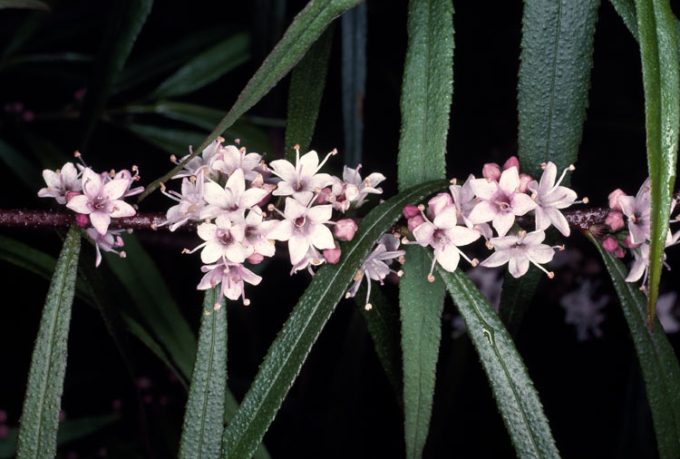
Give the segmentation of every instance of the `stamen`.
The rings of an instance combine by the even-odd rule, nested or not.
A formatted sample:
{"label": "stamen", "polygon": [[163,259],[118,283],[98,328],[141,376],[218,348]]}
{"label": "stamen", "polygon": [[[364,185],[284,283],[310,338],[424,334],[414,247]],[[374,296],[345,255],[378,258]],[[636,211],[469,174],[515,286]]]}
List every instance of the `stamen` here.
{"label": "stamen", "polygon": [[561,183],[565,177],[567,172],[575,170],[575,166],[572,164],[563,170],[563,171],[560,177],[553,187],[552,190],[554,191]]}
{"label": "stamen", "polygon": [[315,172],[315,173],[319,171],[321,169],[331,156],[335,156],[338,152],[337,149],[334,149],[330,152],[329,152],[321,162],[317,168]]}
{"label": "stamen", "polygon": [[[369,304],[370,306],[371,283],[371,278],[370,280],[369,276],[365,276],[366,281],[367,285],[367,292],[365,302],[365,309]],[[370,310],[370,308],[366,310]]]}
{"label": "stamen", "polygon": [[435,278],[433,274],[434,269],[436,262],[437,262],[435,257],[433,257],[429,273],[428,272],[427,278],[428,282],[433,283],[435,282]]}

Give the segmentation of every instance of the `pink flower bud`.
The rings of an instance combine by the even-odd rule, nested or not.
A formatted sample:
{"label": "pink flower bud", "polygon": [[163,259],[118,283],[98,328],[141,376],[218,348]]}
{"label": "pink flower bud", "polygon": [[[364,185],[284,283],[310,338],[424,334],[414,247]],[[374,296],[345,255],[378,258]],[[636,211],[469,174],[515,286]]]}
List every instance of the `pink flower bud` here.
{"label": "pink flower bud", "polygon": [[533,177],[527,174],[523,173],[522,172],[519,176],[520,182],[518,189],[518,191],[522,193],[526,193],[528,189],[529,184],[533,181]]}
{"label": "pink flower bud", "polygon": [[433,218],[437,215],[446,207],[452,205],[453,202],[451,193],[440,193],[431,198],[428,202],[428,213],[431,218]]}
{"label": "pink flower bud", "polygon": [[352,219],[347,218],[345,219],[341,219],[337,221],[334,227],[334,234],[337,239],[341,241],[351,241],[353,238],[358,228],[357,223]]}
{"label": "pink flower bud", "polygon": [[0,424],[0,439],[4,439],[8,436],[10,428],[5,424]]}
{"label": "pink flower bud", "polygon": [[69,202],[72,198],[81,194],[82,193],[72,191],[68,191],[65,195],[66,202]]}
{"label": "pink flower bud", "polygon": [[322,205],[320,204],[325,204],[330,202],[330,198],[332,195],[332,191],[330,187],[326,187],[326,188],[321,189],[315,201],[315,204]]}
{"label": "pink flower bud", "polygon": [[613,231],[617,231],[624,227],[625,225],[622,213],[618,211],[612,210],[607,215],[605,222],[610,228]]}
{"label": "pink flower bud", "polygon": [[341,256],[341,249],[339,248],[334,248],[332,249],[327,249],[323,251],[323,255],[327,263],[332,264],[336,264],[338,263]]}
{"label": "pink flower bud", "polygon": [[617,258],[624,258],[625,254],[625,250],[624,252],[623,248],[619,247],[614,253]]}
{"label": "pink flower bud", "polygon": [[264,256],[258,253],[253,253],[253,254],[248,257],[247,256],[247,261],[252,264],[256,265],[260,263],[264,260]]}
{"label": "pink flower bud", "polygon": [[482,174],[486,179],[496,181],[500,178],[501,172],[500,166],[496,163],[485,163],[482,170]]}
{"label": "pink flower bud", "polygon": [[620,189],[616,189],[610,193],[608,197],[608,200],[610,209],[620,211],[622,210],[618,201],[619,196],[625,196],[625,193]]}
{"label": "pink flower bud", "polygon": [[420,215],[420,211],[417,206],[410,204],[408,204],[403,208],[402,213],[405,218],[409,219],[416,216]]}
{"label": "pink flower bud", "polygon": [[612,253],[616,251],[619,247],[619,245],[616,239],[610,236],[608,236],[603,240],[602,245],[606,252]]}
{"label": "pink flower bud", "polygon": [[417,215],[413,217],[408,219],[407,224],[409,230],[412,231],[417,227],[426,221],[424,219],[421,215]]}
{"label": "pink flower bud", "polygon": [[503,169],[506,170],[512,167],[517,167],[518,171],[520,167],[519,159],[515,156],[511,156],[503,165]]}
{"label": "pink flower bud", "polygon": [[75,224],[81,228],[86,228],[89,224],[89,216],[84,214],[76,214],[75,219]]}
{"label": "pink flower bud", "polygon": [[639,244],[633,243],[631,238],[630,235],[627,235],[624,240],[623,243],[623,244],[626,248],[633,249],[637,248],[642,244]]}

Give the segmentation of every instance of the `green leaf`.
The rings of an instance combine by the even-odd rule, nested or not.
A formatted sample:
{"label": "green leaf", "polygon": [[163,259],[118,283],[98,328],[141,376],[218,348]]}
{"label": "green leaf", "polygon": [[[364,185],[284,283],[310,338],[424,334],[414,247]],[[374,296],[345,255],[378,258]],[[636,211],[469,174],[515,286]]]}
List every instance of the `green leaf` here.
{"label": "green leaf", "polygon": [[82,149],[85,150],[96,124],[103,111],[117,78],[125,63],[152,7],[153,0],[127,0],[115,2],[113,6],[114,10],[111,14],[107,32],[104,37],[85,96],[81,117],[83,128]]}
{"label": "green leaf", "polygon": [[499,313],[503,323],[511,335],[516,337],[524,317],[537,290],[540,281],[543,275],[541,271],[531,266],[528,272],[523,276],[519,278],[515,278],[508,272],[504,275],[502,292]]}
{"label": "green leaf", "polygon": [[184,377],[189,381],[193,366],[196,348],[196,339],[186,320],[182,315],[155,263],[133,235],[124,235],[127,258],[121,260],[117,255],[105,254],[107,264],[127,291],[137,306],[138,312],[143,319],[147,328],[152,331],[154,338],[161,344],[173,363]]}
{"label": "green leaf", "polygon": [[219,287],[206,291],[203,304],[201,325],[199,335],[198,348],[185,413],[179,452],[179,458],[214,458],[219,456],[221,440],[224,428],[225,399],[227,378],[227,313],[224,298]]}
{"label": "green leaf", "polygon": [[41,1],[37,0],[0,0],[0,9],[14,8],[15,9],[29,9],[46,11],[50,11],[50,7],[45,3]]}
{"label": "green leaf", "polygon": [[403,267],[404,275],[400,281],[401,328],[401,345],[403,356],[403,394],[406,452],[407,458],[421,458],[427,439],[432,411],[441,334],[441,319],[444,303],[445,289],[443,283],[437,279],[433,284],[427,280],[430,269],[431,259],[422,247],[411,246],[406,249],[406,262]]}
{"label": "green leaf", "polygon": [[[57,445],[59,446],[88,436],[110,425],[119,420],[118,415],[104,415],[98,416],[87,417],[70,420],[66,420],[60,423],[57,435]],[[18,433],[18,429],[12,427],[9,431],[6,437],[0,440],[0,459],[9,459],[15,456],[16,452]]]}
{"label": "green leaf", "polygon": [[149,143],[168,153],[181,157],[188,153],[188,147],[195,141],[203,138],[203,134],[193,130],[170,128],[163,128],[151,125],[135,123],[124,124],[124,128]]}
{"label": "green leaf", "polygon": [[177,67],[191,59],[205,49],[217,42],[225,39],[225,29],[224,24],[214,28],[196,31],[191,35],[180,37],[179,40],[168,43],[161,49],[155,48],[152,53],[132,59],[121,72],[113,90],[114,94],[127,90],[149,81]]}
{"label": "green leaf", "polygon": [[559,457],[550,429],[537,393],[509,334],[492,308],[470,280],[460,271],[449,273],[438,267],[438,272],[445,284],[454,302],[465,321],[468,333],[477,351],[488,378],[503,420],[513,442],[517,455],[521,458],[538,457],[542,458]]}
{"label": "green leaf", "polygon": [[[432,179],[444,179],[446,175],[446,145],[453,88],[453,63],[454,45],[453,6],[451,0],[410,0],[407,25],[408,43],[402,89],[401,105],[402,121],[398,160],[399,190]],[[426,280],[431,265],[422,252],[409,247],[404,279],[400,283],[400,305],[403,372],[405,444],[407,458],[421,457],[427,439],[432,410],[436,364],[439,356],[441,314],[445,291],[441,281],[431,284]]]}
{"label": "green leaf", "polygon": [[647,313],[649,324],[653,322],[663,264],[665,244],[669,223],[672,195],[675,183],[679,128],[680,130],[680,75],[677,50],[678,38],[674,17],[668,1],[636,0],[637,14],[645,100],[646,138],[648,166],[651,185],[651,217]]}
{"label": "green leaf", "polygon": [[[639,41],[638,27],[634,0],[610,0],[610,2],[623,21],[625,25],[636,40]],[[676,20],[674,21],[676,30],[680,31],[680,21]],[[680,58],[680,38],[679,39],[677,45],[678,51],[678,55]],[[676,32],[680,36],[680,32]]]}
{"label": "green leaf", "polygon": [[646,300],[636,284],[625,282],[626,270],[622,263],[611,254],[603,250],[601,243],[588,233],[589,239],[594,243],[602,257],[620,301],[623,312],[631,334],[645,382],[646,392],[651,411],[660,458],[680,458],[680,369],[677,358],[657,317],[652,328],[647,327],[645,310]]}
{"label": "green leaf", "polygon": [[397,220],[404,205],[420,201],[423,197],[446,185],[438,181],[416,186],[397,195],[372,210],[362,221],[355,237],[351,242],[342,246],[343,256],[338,264],[325,266],[319,269],[270,348],[239,410],[225,432],[223,440],[223,458],[239,458],[250,457],[270,425],[301,368],[312,347],[338,302],[340,301],[360,266],[378,239]]}
{"label": "green leaf", "polygon": [[184,95],[195,91],[211,83],[245,62],[250,58],[250,36],[246,33],[237,33],[223,41],[201,53],[187,63],[159,85],[151,96],[159,99]]}
{"label": "green leaf", "polygon": [[18,435],[18,459],[54,457],[56,453],[58,422],[66,365],[68,333],[78,267],[78,258],[80,247],[80,233],[76,227],[72,227],[68,232],[51,281],[33,353]]}
{"label": "green leaf", "polygon": [[519,132],[519,157],[524,171],[532,175],[540,171],[541,162],[553,161],[560,170],[576,161],[581,140],[583,124],[585,120],[592,63],[593,43],[599,0],[524,0],[521,61],[519,73],[518,98]]}
{"label": "green leaf", "polygon": [[41,173],[37,168],[20,153],[13,148],[13,147],[1,140],[0,141],[0,159],[11,172],[32,192],[36,192],[36,187],[40,182]]}
{"label": "green leaf", "polygon": [[307,152],[311,143],[325,86],[329,62],[330,52],[334,34],[334,27],[332,23],[319,39],[312,46],[303,58],[292,71],[288,97],[287,116],[287,122],[285,134],[285,154],[287,159],[292,161],[295,157],[293,147],[298,144],[302,152]]}
{"label": "green leaf", "polygon": [[354,167],[362,162],[363,142],[363,119],[364,113],[363,109],[366,85],[366,73],[367,61],[366,57],[367,37],[367,5],[363,3],[356,8],[348,12],[342,18],[342,101],[344,136],[344,152],[345,164]]}
{"label": "green leaf", "polygon": [[311,0],[307,5],[295,18],[283,36],[247,84],[232,107],[217,125],[211,133],[194,151],[193,155],[164,175],[147,186],[145,192],[138,197],[140,201],[173,176],[194,156],[199,154],[215,139],[219,136],[247,111],[258,102],[297,64],[307,51],[334,19],[345,11],[357,5],[362,0]]}

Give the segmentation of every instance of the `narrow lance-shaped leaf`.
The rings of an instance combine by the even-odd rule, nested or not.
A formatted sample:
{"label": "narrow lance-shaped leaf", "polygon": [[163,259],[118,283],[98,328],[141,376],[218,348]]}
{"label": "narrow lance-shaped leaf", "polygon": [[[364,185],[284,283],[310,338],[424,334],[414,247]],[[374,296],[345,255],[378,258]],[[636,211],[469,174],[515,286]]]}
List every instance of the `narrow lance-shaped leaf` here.
{"label": "narrow lance-shaped leaf", "polygon": [[114,84],[127,59],[152,7],[152,0],[127,0],[114,2],[113,6],[114,10],[110,17],[108,27],[97,60],[94,71],[87,88],[81,116],[83,127],[82,149],[87,146],[89,139],[111,93]]}
{"label": "narrow lance-shaped leaf", "polygon": [[367,4],[362,4],[342,17],[342,102],[345,154],[345,164],[351,167],[356,167],[362,161],[363,141],[363,111],[366,81],[367,15]]}
{"label": "narrow lance-shaped leaf", "polygon": [[680,369],[677,358],[671,345],[665,335],[663,328],[657,318],[650,331],[645,320],[646,300],[636,284],[625,282],[626,270],[622,263],[611,254],[603,250],[602,246],[590,233],[588,236],[597,248],[610,275],[621,304],[622,309],[631,334],[645,382],[646,392],[651,411],[660,458],[680,458]]}
{"label": "narrow lance-shaped leaf", "polygon": [[43,311],[40,326],[33,353],[20,424],[17,458],[21,459],[54,457],[56,453],[58,424],[66,365],[68,334],[78,268],[78,258],[80,247],[80,231],[73,226],[68,232],[54,272]]}
{"label": "narrow lance-shaped leaf", "polygon": [[[401,101],[402,124],[398,160],[398,179],[400,190],[431,179],[444,179],[446,174],[446,145],[453,88],[453,59],[454,47],[453,6],[451,0],[410,0],[409,5],[407,27],[409,37],[404,70]],[[429,283],[427,277],[431,265],[422,252],[412,246],[407,252],[404,278],[400,282],[400,305],[403,371],[403,389],[406,456],[413,459],[421,456],[427,439],[431,416],[440,339],[440,323],[444,297],[444,287],[441,282]]]}
{"label": "narrow lance-shaped leaf", "polygon": [[287,159],[293,161],[295,157],[293,147],[297,144],[303,152],[307,151],[311,143],[325,86],[329,63],[330,51],[334,34],[334,27],[332,23],[325,32],[309,50],[305,56],[293,70],[289,89],[287,113],[287,122],[285,136],[285,152]]}
{"label": "narrow lance-shaped leaf", "polygon": [[524,0],[521,61],[519,73],[518,98],[519,131],[518,136],[520,161],[524,170],[531,175],[538,173],[541,162],[552,161],[561,169],[576,161],[586,114],[592,62],[593,43],[599,0]]}
{"label": "narrow lance-shaped leaf", "polygon": [[357,5],[362,0],[311,0],[307,5],[295,18],[281,39],[247,84],[231,108],[201,145],[194,149],[193,154],[162,177],[152,182],[140,196],[140,201],[173,176],[194,156],[201,153],[209,144],[226,130],[242,115],[252,107],[296,65],[306,52],[334,19],[345,11]]}
{"label": "narrow lance-shaped leaf", "polygon": [[224,298],[221,293],[221,288],[217,287],[206,292],[203,304],[201,325],[199,333],[198,348],[185,413],[179,453],[179,458],[214,458],[219,456],[220,447],[224,424],[225,399],[227,378],[227,313]]}
{"label": "narrow lance-shaped leaf", "polygon": [[17,9],[31,9],[35,10],[50,11],[50,6],[42,1],[36,0],[0,0],[0,9],[14,8]]}
{"label": "narrow lance-shaped leaf", "polygon": [[438,267],[438,272],[446,285],[450,295],[464,319],[468,333],[477,351],[488,378],[503,420],[511,438],[517,454],[521,458],[558,458],[559,454],[537,393],[509,334],[495,312],[467,276],[459,271],[449,273]]}
{"label": "narrow lance-shaped leaf", "polygon": [[411,188],[388,200],[374,209],[364,218],[354,239],[349,243],[342,246],[343,256],[338,264],[323,266],[317,273],[296,306],[269,350],[240,408],[226,429],[223,440],[223,458],[239,458],[250,457],[269,427],[320,333],[337,304],[341,299],[357,271],[377,240],[397,220],[404,205],[419,201],[425,196],[444,186],[443,182],[429,182]]}
{"label": "narrow lance-shaped leaf", "polygon": [[678,38],[673,15],[668,1],[636,0],[636,5],[642,66],[645,106],[646,141],[648,165],[651,187],[651,215],[647,312],[649,324],[653,322],[664,257],[664,252],[670,214],[670,208],[675,181],[679,130],[680,126],[680,78],[678,58],[676,46]]}

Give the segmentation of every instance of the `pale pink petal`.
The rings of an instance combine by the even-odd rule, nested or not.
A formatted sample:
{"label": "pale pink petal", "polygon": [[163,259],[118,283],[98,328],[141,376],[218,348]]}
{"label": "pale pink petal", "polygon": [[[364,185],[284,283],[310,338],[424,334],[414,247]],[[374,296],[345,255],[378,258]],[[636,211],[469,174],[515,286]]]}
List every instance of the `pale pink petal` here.
{"label": "pale pink petal", "polygon": [[61,187],[61,182],[60,175],[53,170],[45,169],[42,173],[43,178],[48,188],[57,188],[57,189]]}
{"label": "pale pink petal", "polygon": [[547,204],[551,206],[556,208],[561,209],[571,206],[577,198],[576,192],[570,188],[559,186],[551,193],[547,195],[547,197],[542,200],[542,204],[546,205]]}
{"label": "pale pink petal", "polygon": [[275,253],[275,247],[274,243],[266,239],[262,238],[258,238],[253,242],[253,246],[255,250],[255,252],[267,257],[272,257]]}
{"label": "pale pink petal", "polygon": [[537,206],[536,202],[528,195],[523,193],[515,193],[512,197],[511,205],[513,213],[518,216],[521,216],[536,208]]}
{"label": "pale pink petal", "polygon": [[135,208],[129,204],[121,200],[117,200],[113,202],[113,209],[110,215],[114,218],[128,217],[135,216],[136,212]]}
{"label": "pale pink petal", "polygon": [[333,178],[331,175],[324,173],[319,173],[309,178],[307,187],[313,191],[333,184]]}
{"label": "pale pink petal", "polygon": [[274,225],[266,235],[267,238],[281,241],[285,241],[289,240],[292,236],[294,231],[294,225],[291,221],[287,220],[283,220],[278,222],[278,224]]}
{"label": "pale pink petal", "polygon": [[498,250],[503,250],[508,249],[512,247],[518,243],[519,239],[517,236],[507,236],[503,237],[499,237],[493,238],[490,241],[494,247]]}
{"label": "pale pink petal", "polygon": [[253,253],[253,247],[245,247],[238,243],[230,243],[224,250],[225,257],[230,261],[236,263],[241,263],[245,261],[245,259]]}
{"label": "pale pink petal", "polygon": [[213,239],[206,242],[206,244],[201,252],[201,259],[203,263],[208,264],[213,263],[217,261],[222,257],[224,252],[224,246],[217,241]]}
{"label": "pale pink petal", "polygon": [[[474,207],[468,216],[469,221],[474,224],[484,223],[490,221],[494,219],[498,213],[497,207],[488,201],[481,201]],[[477,179],[480,180],[487,180],[485,179]]]}
{"label": "pale pink petal", "polygon": [[306,216],[307,212],[307,208],[296,200],[291,198],[286,198],[284,214],[287,219],[293,221],[300,217]]}
{"label": "pale pink petal", "polygon": [[91,197],[94,197],[100,194],[102,187],[102,183],[101,176],[90,169],[86,168],[83,172],[82,180],[83,184],[83,190],[85,194]]}
{"label": "pale pink petal", "polygon": [[557,169],[556,165],[552,162],[548,162],[545,167],[542,174],[538,188],[538,193],[541,195],[545,195],[554,187],[557,175]]}
{"label": "pale pink petal", "polygon": [[[455,227],[457,223],[457,213],[455,207],[451,205],[447,206],[449,207],[441,208],[436,216],[433,221],[434,225],[440,228],[446,229]],[[446,194],[447,197],[451,195]]]}
{"label": "pale pink petal", "polygon": [[635,282],[639,280],[643,275],[646,269],[646,265],[642,257],[636,257],[632,265],[629,273],[625,279],[626,282]]}
{"label": "pale pink petal", "polygon": [[492,222],[493,227],[495,228],[499,236],[505,236],[512,227],[514,223],[515,219],[515,215],[511,213],[507,212],[508,213],[500,213],[496,215]]}
{"label": "pale pink petal", "polygon": [[531,246],[542,243],[545,238],[545,232],[541,231],[535,231],[526,234],[522,241],[523,244],[527,246]]}
{"label": "pale pink petal", "polygon": [[249,208],[253,206],[262,200],[268,194],[267,190],[260,188],[250,188],[244,192],[241,196],[240,201],[240,206],[244,208]]}
{"label": "pale pink petal", "polygon": [[[454,203],[452,197],[450,193],[440,193],[431,198],[428,202],[428,210],[431,215],[436,216],[444,209],[448,206],[450,206]],[[434,223],[438,226],[441,226],[437,223]]]}
{"label": "pale pink petal", "polygon": [[197,226],[197,233],[202,240],[207,241],[213,240],[216,236],[216,232],[217,228],[215,224],[209,223],[203,223]]}
{"label": "pale pink petal", "polygon": [[535,214],[535,218],[536,230],[543,231],[551,226],[551,221],[546,212],[542,207],[539,206],[534,209]]}
{"label": "pale pink petal", "polygon": [[545,244],[539,244],[538,246],[530,248],[527,254],[529,259],[534,262],[540,264],[544,264],[550,262],[553,258],[555,253],[555,249]]}
{"label": "pale pink petal", "polygon": [[495,252],[486,259],[480,263],[480,266],[489,267],[489,268],[498,267],[508,263],[510,258],[509,254],[509,250],[498,250]]}
{"label": "pale pink petal", "polygon": [[332,205],[318,205],[320,206],[315,206],[309,209],[307,213],[307,216],[311,222],[316,223],[322,223],[327,222],[331,219],[332,213]]}
{"label": "pale pink petal", "polygon": [[623,213],[628,217],[634,216],[635,210],[635,199],[631,196],[618,196],[618,202],[620,206]]}
{"label": "pale pink petal", "polygon": [[289,254],[290,254],[291,264],[295,265],[304,259],[306,255],[309,248],[309,243],[306,237],[294,234],[290,237],[288,244]]}
{"label": "pale pink petal", "polygon": [[111,219],[110,215],[106,213],[100,212],[93,212],[89,214],[90,221],[92,225],[97,231],[100,235],[105,235],[108,229]]}
{"label": "pale pink petal", "polygon": [[510,273],[514,278],[518,278],[526,274],[529,268],[530,263],[528,259],[524,257],[510,257],[508,267]]}
{"label": "pale pink petal", "polygon": [[241,269],[241,276],[244,281],[252,285],[259,285],[262,279],[262,277],[258,275],[257,275],[248,269],[243,267]]}
{"label": "pale pink petal", "polygon": [[310,177],[316,173],[319,167],[319,159],[316,151],[312,150],[299,158],[299,164],[302,176]]}
{"label": "pale pink petal", "polygon": [[435,257],[437,261],[446,271],[451,272],[455,271],[459,263],[460,258],[460,254],[458,250],[452,245],[445,245],[441,250],[435,249],[434,251]]}
{"label": "pale pink petal", "polygon": [[295,193],[295,191],[291,185],[286,181],[282,181],[278,182],[277,187],[272,193],[275,196],[289,196]]}
{"label": "pale pink petal", "polygon": [[85,214],[91,214],[92,210],[89,204],[89,198],[84,195],[79,195],[70,199],[66,206],[68,208],[78,213]]}
{"label": "pale pink petal", "polygon": [[469,244],[480,238],[480,234],[478,231],[462,226],[456,226],[446,230],[446,234],[453,243],[457,246],[461,246]]}
{"label": "pale pink petal", "polygon": [[240,169],[236,169],[229,177],[225,186],[230,189],[237,196],[241,195],[245,190],[245,180],[243,171]]}
{"label": "pale pink petal", "polygon": [[433,237],[436,227],[432,223],[428,222],[424,222],[412,230],[413,234],[417,242],[422,246],[426,246],[432,242]]}
{"label": "pale pink petal", "polygon": [[230,233],[232,238],[238,241],[243,241],[245,238],[245,225],[239,224],[234,224],[230,229]]}
{"label": "pale pink petal", "polygon": [[570,236],[570,228],[568,222],[564,216],[558,209],[554,208],[547,208],[546,211],[552,224],[560,233],[566,237]]}
{"label": "pale pink petal", "polygon": [[331,249],[335,247],[335,243],[331,231],[325,225],[319,224],[311,225],[310,230],[309,239],[312,245],[321,250],[327,249]]}
{"label": "pale pink petal", "polygon": [[498,183],[494,181],[490,181],[484,178],[479,179],[474,179],[469,181],[472,190],[476,196],[480,198],[485,200],[490,199],[495,194],[498,189]]}
{"label": "pale pink petal", "polygon": [[502,172],[501,176],[498,183],[501,190],[508,194],[514,193],[520,185],[519,174],[517,167],[510,167]]}
{"label": "pale pink petal", "polygon": [[275,160],[270,162],[270,166],[274,173],[276,175],[286,182],[291,182],[297,180],[297,173],[294,166],[288,161],[284,160]]}
{"label": "pale pink petal", "polygon": [[207,203],[220,208],[226,208],[230,205],[230,200],[228,195],[224,188],[215,182],[213,181],[208,181],[204,186],[204,192],[203,197]]}
{"label": "pale pink petal", "polygon": [[129,179],[113,179],[106,183],[103,188],[104,188],[103,194],[104,194],[111,200],[116,200],[122,197],[128,189],[131,183]]}

